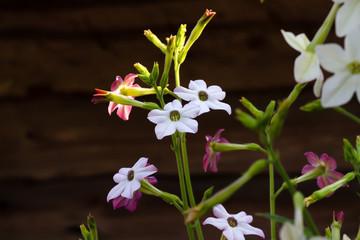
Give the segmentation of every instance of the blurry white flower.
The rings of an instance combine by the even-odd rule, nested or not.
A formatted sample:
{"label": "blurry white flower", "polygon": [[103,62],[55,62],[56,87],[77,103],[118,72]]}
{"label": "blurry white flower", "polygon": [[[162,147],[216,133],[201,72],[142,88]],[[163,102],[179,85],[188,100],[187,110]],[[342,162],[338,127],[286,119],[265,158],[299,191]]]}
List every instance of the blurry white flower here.
{"label": "blurry white flower", "polygon": [[335,74],[326,80],[323,87],[321,100],[323,107],[333,107],[342,105],[348,102],[352,97],[355,92],[356,92],[359,103],[360,101],[360,29],[352,32],[345,37],[344,49],[337,44],[329,44],[319,45],[314,48],[319,58],[321,66],[326,70]]}
{"label": "blurry white flower", "polygon": [[281,30],[281,32],[285,40],[292,48],[301,53],[295,60],[294,69],[294,75],[296,82],[301,83],[309,82],[316,79],[314,87],[314,92],[315,96],[319,97],[320,95],[322,84],[324,77],[322,72],[320,68],[319,60],[315,52],[311,51],[307,51],[306,49],[310,43],[309,39],[308,39],[304,33],[300,34],[296,36],[292,33]]}
{"label": "blurry white flower", "polygon": [[357,28],[360,28],[360,1],[358,0],[332,0],[335,2],[339,3],[343,3],[343,5],[338,9],[335,20],[336,34],[339,37],[343,37],[351,32]]}

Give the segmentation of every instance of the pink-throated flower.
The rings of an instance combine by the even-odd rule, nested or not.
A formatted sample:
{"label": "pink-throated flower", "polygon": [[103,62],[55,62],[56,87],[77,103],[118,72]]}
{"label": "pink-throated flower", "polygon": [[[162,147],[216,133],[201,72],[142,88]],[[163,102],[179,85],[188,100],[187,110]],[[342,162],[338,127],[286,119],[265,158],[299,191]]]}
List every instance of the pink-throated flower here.
{"label": "pink-throated flower", "polygon": [[[119,76],[116,76],[116,80],[112,83],[111,88],[112,92],[120,94],[121,92],[121,88],[126,87],[141,87],[137,84],[133,85],[134,81],[137,76],[138,75],[134,74],[131,73],[127,75],[126,76],[124,80]],[[117,114],[120,118],[124,120],[128,120],[132,107],[133,106],[127,105],[122,105],[114,102],[110,102],[108,108],[109,116],[116,108],[117,110]],[[134,97],[132,96],[127,96],[130,98],[134,99]]]}
{"label": "pink-throated flower", "polygon": [[148,119],[152,122],[156,124],[155,131],[156,135],[159,140],[166,136],[171,135],[177,131],[182,132],[196,133],[198,129],[198,122],[194,119],[198,114],[199,110],[196,104],[189,103],[183,106],[178,99],[173,101],[165,105],[163,110],[155,109],[149,112]]}
{"label": "pink-throated flower", "polygon": [[253,221],[253,217],[250,215],[248,215],[243,211],[237,214],[229,214],[224,207],[220,203],[213,208],[213,213],[217,218],[210,217],[206,219],[203,223],[204,225],[209,224],[214,226],[219,229],[223,231],[223,235],[229,240],[245,240],[244,235],[256,235],[265,238],[265,236],[262,230],[254,227],[249,224]]}
{"label": "pink-throated flower", "polygon": [[[123,197],[121,195],[113,199],[112,200],[113,208],[115,209],[123,207],[128,210],[132,212],[135,211],[137,205],[137,201],[142,197],[142,193],[140,190],[136,190],[134,193],[132,198],[131,199]],[[148,178],[144,178],[151,184],[156,184],[157,182],[156,178],[154,177],[146,177]]]}
{"label": "pink-throated flower", "polygon": [[330,157],[326,154],[325,153],[320,156],[320,159],[315,153],[311,152],[306,152],[304,155],[306,156],[308,161],[310,164],[305,165],[302,170],[302,174],[304,174],[316,168],[321,168],[325,171],[324,172],[323,174],[317,177],[317,184],[319,188],[324,188],[324,187],[333,183],[342,178],[344,175],[336,171],[335,170],[337,166],[335,159],[334,159]]}
{"label": "pink-throated flower", "polygon": [[215,172],[217,172],[217,165],[220,159],[220,156],[221,152],[217,152],[213,150],[212,145],[214,143],[230,143],[224,138],[220,138],[220,134],[225,130],[223,129],[219,129],[216,133],[214,137],[208,136],[206,136],[207,143],[206,144],[206,148],[205,146],[206,153],[203,158],[203,165],[204,171],[208,171],[207,170],[209,166],[210,171]]}
{"label": "pink-throated flower", "polygon": [[183,100],[190,101],[197,104],[200,108],[199,115],[210,111],[210,109],[224,110],[229,114],[231,114],[231,109],[230,105],[219,101],[223,100],[225,98],[226,94],[220,87],[215,85],[207,87],[207,86],[204,80],[197,80],[193,81],[191,80],[189,84],[189,89],[179,86],[174,89],[174,93]]}
{"label": "pink-throated flower", "polygon": [[107,201],[113,200],[113,204],[114,208],[124,207],[131,211],[135,210],[137,201],[141,197],[141,193],[139,190],[141,186],[140,180],[147,179],[151,183],[155,183],[157,182],[155,178],[149,176],[157,172],[157,168],[153,165],[149,165],[147,162],[147,158],[141,157],[135,164],[132,168],[121,168],[118,173],[113,176],[113,180],[118,184],[112,188],[108,194]]}

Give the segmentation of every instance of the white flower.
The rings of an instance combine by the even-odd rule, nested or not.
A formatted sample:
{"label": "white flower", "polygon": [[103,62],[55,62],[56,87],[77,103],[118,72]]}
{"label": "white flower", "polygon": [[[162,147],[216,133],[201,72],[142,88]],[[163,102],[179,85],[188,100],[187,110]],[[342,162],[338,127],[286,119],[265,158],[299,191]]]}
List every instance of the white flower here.
{"label": "white flower", "polygon": [[141,157],[135,164],[132,168],[121,168],[118,173],[113,176],[113,180],[118,184],[109,191],[107,198],[107,202],[120,196],[129,199],[133,198],[135,191],[139,189],[141,185],[140,181],[145,178],[157,172],[157,168],[153,165],[148,165],[147,162],[148,158]]}
{"label": "white flower", "polygon": [[164,106],[164,110],[160,110],[156,109],[149,112],[148,119],[152,122],[156,124],[155,131],[156,135],[159,140],[166,136],[171,135],[176,131],[183,132],[196,133],[198,129],[198,122],[192,118],[198,116],[199,111],[199,107],[195,104],[190,103],[186,104],[183,108],[179,100],[174,100],[173,102],[169,103]]}
{"label": "white flower", "polygon": [[294,77],[297,83],[303,83],[311,81],[316,79],[313,91],[314,91],[315,96],[319,97],[320,95],[322,84],[324,77],[322,72],[320,68],[319,60],[315,52],[306,50],[310,42],[304,33],[300,34],[296,36],[292,33],[281,30],[281,32],[285,40],[292,48],[301,53],[295,60],[294,69]]}
{"label": "white flower", "polygon": [[212,109],[217,110],[223,110],[227,111],[230,116],[231,112],[231,108],[229,104],[219,102],[225,98],[226,94],[219,86],[214,85],[207,87],[207,86],[204,80],[197,80],[193,81],[191,80],[189,84],[189,89],[179,86],[174,89],[174,93],[182,99],[184,100],[193,102],[199,105],[200,109],[199,115],[203,113],[208,112]]}
{"label": "white flower", "polygon": [[345,50],[341,48],[338,44],[325,44],[316,46],[315,50],[320,60],[321,66],[326,70],[335,74],[326,80],[323,87],[321,100],[323,107],[331,107],[343,105],[350,100],[355,92],[356,92],[359,103],[360,101],[360,29],[356,31],[354,31],[345,37]]}
{"label": "white flower", "polygon": [[343,3],[343,5],[338,9],[335,20],[335,24],[336,28],[335,30],[338,37],[343,37],[348,34],[355,29],[360,27],[360,1],[358,0],[332,0],[335,2],[339,3]]}
{"label": "white flower", "polygon": [[262,230],[258,228],[253,227],[249,224],[253,221],[253,216],[249,215],[242,211],[239,213],[234,215],[228,213],[224,207],[220,203],[213,208],[213,213],[217,218],[210,217],[205,220],[202,224],[210,224],[223,231],[223,235],[229,240],[245,240],[244,235],[257,235],[263,238],[266,238]]}

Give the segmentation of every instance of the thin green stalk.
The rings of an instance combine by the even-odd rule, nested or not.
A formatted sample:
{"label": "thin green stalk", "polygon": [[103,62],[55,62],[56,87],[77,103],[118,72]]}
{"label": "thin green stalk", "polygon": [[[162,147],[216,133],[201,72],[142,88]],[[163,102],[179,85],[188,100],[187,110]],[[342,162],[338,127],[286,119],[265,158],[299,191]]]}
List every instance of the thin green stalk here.
{"label": "thin green stalk", "polygon": [[[191,182],[190,171],[188,161],[187,151],[186,144],[186,135],[187,134],[183,133],[181,135],[181,146],[183,163],[184,171],[185,178],[187,191],[191,207],[195,207],[196,205]],[[199,240],[204,240],[199,219],[198,218],[195,222],[195,226],[198,237]]]}
{"label": "thin green stalk", "polygon": [[177,60],[174,60],[175,77],[175,87],[180,86],[180,67],[181,63],[180,65]]}
{"label": "thin green stalk", "polygon": [[360,124],[360,118],[359,118],[353,114],[344,109],[345,108],[339,107],[334,107],[333,109],[341,114],[342,114],[347,117]]}
{"label": "thin green stalk", "polygon": [[[270,160],[269,165],[269,186],[270,192],[269,190],[270,200],[270,214],[274,216],[276,214],[275,211],[275,197],[274,192],[275,192],[274,188],[275,184],[274,177],[274,166],[271,160],[269,159]],[[272,240],[276,240],[276,224],[274,219],[272,219],[270,220],[271,234],[271,238]]]}
{"label": "thin green stalk", "polygon": [[[172,135],[173,147],[173,151],[175,152],[177,163],[178,172],[180,187],[182,201],[184,210],[185,210],[189,209],[188,200],[187,198],[186,187],[184,176],[183,166],[181,157],[180,148],[180,144],[179,139],[176,135],[179,133],[176,133]],[[188,234],[190,240],[195,240],[194,232],[193,231],[193,227],[189,224],[186,225],[186,226]]]}

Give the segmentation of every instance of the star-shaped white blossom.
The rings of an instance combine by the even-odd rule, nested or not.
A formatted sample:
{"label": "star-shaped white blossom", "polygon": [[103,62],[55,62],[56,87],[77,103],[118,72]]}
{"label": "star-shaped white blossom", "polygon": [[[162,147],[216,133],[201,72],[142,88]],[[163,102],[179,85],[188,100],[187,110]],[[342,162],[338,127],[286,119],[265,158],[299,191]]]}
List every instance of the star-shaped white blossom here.
{"label": "star-shaped white blossom", "polygon": [[156,109],[149,112],[148,117],[149,120],[154,123],[157,124],[155,128],[155,134],[159,140],[166,136],[171,135],[177,131],[182,132],[196,133],[198,129],[198,122],[192,118],[197,117],[199,112],[199,108],[197,104],[191,103],[186,104],[183,108],[179,100],[175,100],[169,103],[164,106],[164,110],[160,110]]}
{"label": "star-shaped white blossom", "polygon": [[227,212],[223,205],[219,204],[213,208],[213,213],[217,218],[210,217],[205,220],[202,224],[210,224],[223,231],[223,235],[229,240],[243,240],[245,239],[244,235],[257,235],[263,238],[266,238],[262,230],[258,228],[253,227],[249,224],[253,221],[253,216],[249,215],[242,211],[239,213],[234,215]]}
{"label": "star-shaped white blossom", "polygon": [[343,4],[338,10],[335,19],[335,27],[336,35],[339,37],[343,37],[351,32],[357,28],[360,28],[360,1],[358,0],[332,0],[335,2],[339,3],[343,3]]}
{"label": "star-shaped white blossom", "polygon": [[222,102],[221,101],[225,98],[226,94],[219,86],[214,85],[207,87],[205,80],[191,80],[189,84],[189,88],[188,89],[181,86],[175,87],[174,92],[177,96],[186,101],[190,101],[197,104],[200,108],[199,115],[203,113],[208,112],[212,109],[217,110],[225,110],[230,116],[231,112],[231,108],[230,105]]}
{"label": "star-shaped white blossom", "polygon": [[139,189],[141,185],[140,181],[157,172],[157,168],[153,165],[148,165],[147,162],[148,158],[141,157],[135,164],[132,168],[121,168],[118,173],[113,176],[113,180],[118,184],[109,191],[107,198],[108,203],[111,200],[121,196],[128,199],[132,199],[134,196],[134,192]]}
{"label": "star-shaped white blossom", "polygon": [[355,92],[360,103],[360,28],[356,31],[353,31],[345,37],[344,49],[337,44],[325,44],[316,46],[315,50],[320,60],[321,66],[326,70],[334,74],[325,81],[322,91],[321,103],[325,107],[333,107],[342,105],[348,102],[352,97]]}
{"label": "star-shaped white blossom", "polygon": [[320,68],[319,60],[317,56],[314,51],[308,51],[306,50],[310,42],[306,35],[302,33],[296,36],[292,33],[281,30],[281,32],[285,40],[292,48],[301,53],[295,60],[294,69],[294,77],[297,83],[302,83],[309,82],[316,79],[316,81],[313,90],[315,96],[320,97],[321,89],[324,77],[322,72]]}

